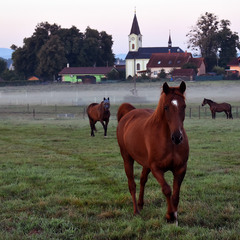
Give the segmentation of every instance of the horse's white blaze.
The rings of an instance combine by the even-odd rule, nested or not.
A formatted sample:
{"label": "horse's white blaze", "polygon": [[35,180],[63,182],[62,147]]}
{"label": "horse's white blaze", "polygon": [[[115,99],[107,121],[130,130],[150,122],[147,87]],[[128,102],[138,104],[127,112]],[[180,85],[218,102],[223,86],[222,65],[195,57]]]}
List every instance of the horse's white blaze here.
{"label": "horse's white blaze", "polygon": [[177,107],[178,107],[178,101],[176,100],[172,100],[171,103]]}

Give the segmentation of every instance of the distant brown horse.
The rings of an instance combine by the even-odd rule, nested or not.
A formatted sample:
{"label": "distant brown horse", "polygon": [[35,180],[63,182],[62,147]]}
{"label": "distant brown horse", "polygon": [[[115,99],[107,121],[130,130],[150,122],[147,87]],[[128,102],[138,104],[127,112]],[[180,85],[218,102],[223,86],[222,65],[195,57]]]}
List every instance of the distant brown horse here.
{"label": "distant brown horse", "polygon": [[212,119],[215,119],[216,115],[216,112],[222,112],[224,111],[227,117],[227,119],[233,119],[232,114],[231,108],[232,110],[232,108],[230,104],[228,103],[221,103],[219,104],[209,99],[204,98],[203,103],[202,101],[202,106],[206,105],[207,103],[210,107],[210,108],[212,115]]}
{"label": "distant brown horse", "polygon": [[104,98],[102,102],[100,104],[96,103],[93,103],[88,106],[87,111],[88,116],[91,129],[91,136],[95,136],[93,131],[97,131],[95,125],[97,121],[100,121],[103,127],[104,131],[104,136],[107,136],[107,127],[109,122],[110,114],[110,102],[109,98]]}
{"label": "distant brown horse", "polygon": [[[186,86],[183,81],[179,87],[169,87],[167,83],[163,83],[163,90],[157,107],[155,111],[150,109],[136,109],[130,103],[125,103],[120,106],[118,111],[119,121],[117,128],[117,138],[121,154],[124,161],[124,166],[128,181],[129,190],[133,201],[134,214],[138,214],[143,207],[144,203],[144,188],[148,178],[148,174],[151,172],[162,187],[162,191],[166,198],[168,206],[167,210],[166,219],[171,222],[175,220],[177,225],[177,214],[179,199],[180,187],[185,175],[187,167],[187,162],[189,154],[189,148],[188,139],[183,124],[185,117],[185,109],[186,107],[184,94]],[[136,199],[136,185],[134,179],[133,165],[135,160],[143,167],[140,182],[140,191],[138,205]],[[174,177],[173,182],[173,194],[171,188],[166,181],[163,174],[168,170],[172,171]]]}

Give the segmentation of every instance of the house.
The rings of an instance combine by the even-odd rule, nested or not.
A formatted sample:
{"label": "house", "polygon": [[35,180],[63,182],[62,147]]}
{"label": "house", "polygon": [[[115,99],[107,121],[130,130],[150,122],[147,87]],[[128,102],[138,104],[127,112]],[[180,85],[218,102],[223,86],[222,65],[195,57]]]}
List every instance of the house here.
{"label": "house", "polygon": [[130,33],[128,37],[129,41],[129,51],[127,55],[125,60],[126,64],[126,77],[127,79],[130,75],[132,77],[140,74],[146,71],[147,69],[147,65],[149,61],[152,54],[157,53],[169,53],[167,52],[176,53],[183,53],[182,49],[178,47],[172,47],[172,42],[170,34],[169,35],[168,46],[166,47],[142,47],[142,37],[137,19],[136,14],[136,12],[135,12],[133,21]]}
{"label": "house", "polygon": [[[178,69],[180,70],[185,64],[190,63],[194,64],[197,68],[198,73],[197,74],[197,75],[201,75],[206,73],[205,63],[203,58],[193,58],[191,53],[186,52],[182,53],[173,53],[169,51],[169,53],[156,53],[152,54],[150,59],[147,65],[147,71],[150,75],[150,77],[154,78],[158,77],[158,75],[162,70],[163,69],[167,75],[168,74],[172,73],[174,70]],[[183,75],[183,73],[187,73],[187,71],[181,71]],[[187,74],[186,77],[190,77]],[[180,73],[179,70],[178,73]]]}
{"label": "house", "polygon": [[110,73],[112,71],[117,71],[117,69],[113,67],[69,67],[67,66],[59,72],[59,76],[62,78],[62,82],[81,83],[92,83],[101,82],[101,80],[106,79],[109,72]]}
{"label": "house", "polygon": [[237,76],[239,76],[240,68],[240,57],[236,58],[233,58],[229,63],[227,66],[229,67],[229,70],[227,70],[227,74],[237,74]]}
{"label": "house", "polygon": [[32,76],[27,79],[30,81],[38,81],[39,79],[39,78],[35,76]]}

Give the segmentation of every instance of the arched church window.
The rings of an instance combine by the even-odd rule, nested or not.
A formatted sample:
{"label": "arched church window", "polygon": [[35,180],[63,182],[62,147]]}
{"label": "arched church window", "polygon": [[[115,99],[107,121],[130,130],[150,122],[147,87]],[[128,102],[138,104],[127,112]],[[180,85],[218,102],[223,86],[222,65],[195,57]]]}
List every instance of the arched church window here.
{"label": "arched church window", "polygon": [[132,49],[135,49],[135,44],[132,44]]}
{"label": "arched church window", "polygon": [[140,64],[138,62],[137,66],[137,70],[140,70]]}

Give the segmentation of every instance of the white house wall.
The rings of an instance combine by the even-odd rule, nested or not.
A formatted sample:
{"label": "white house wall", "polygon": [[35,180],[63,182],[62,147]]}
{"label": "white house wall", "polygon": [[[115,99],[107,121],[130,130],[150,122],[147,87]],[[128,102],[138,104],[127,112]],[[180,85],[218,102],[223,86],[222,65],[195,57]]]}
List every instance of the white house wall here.
{"label": "white house wall", "polygon": [[[135,70],[137,74],[137,71],[143,71],[147,70],[147,64],[149,60],[150,59],[135,59]],[[134,59],[126,59],[126,79],[129,76],[134,76]],[[137,70],[137,65],[140,64],[140,68],[141,69]]]}
{"label": "white house wall", "polygon": [[163,69],[164,69],[165,72],[167,74],[173,70],[176,69],[182,69],[180,67],[172,68],[173,67],[169,68],[165,67],[165,69],[164,67],[162,68],[152,68],[150,69],[151,73],[151,77],[154,78],[156,78],[161,71]]}

